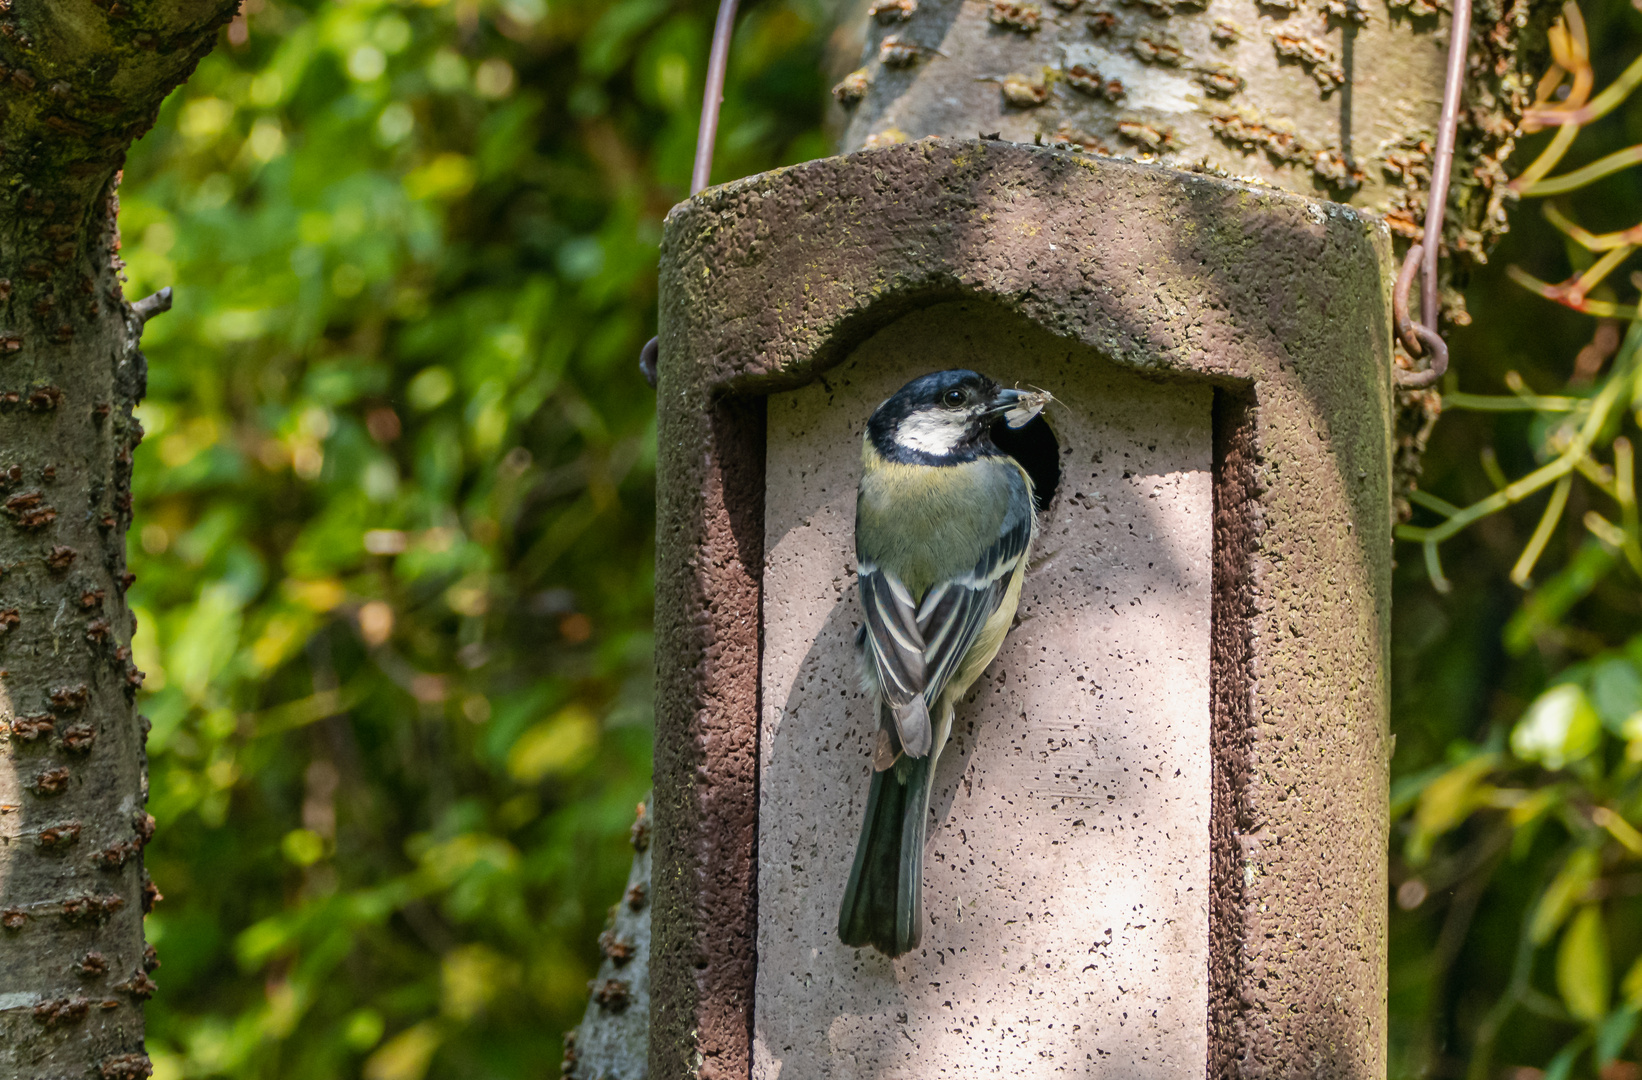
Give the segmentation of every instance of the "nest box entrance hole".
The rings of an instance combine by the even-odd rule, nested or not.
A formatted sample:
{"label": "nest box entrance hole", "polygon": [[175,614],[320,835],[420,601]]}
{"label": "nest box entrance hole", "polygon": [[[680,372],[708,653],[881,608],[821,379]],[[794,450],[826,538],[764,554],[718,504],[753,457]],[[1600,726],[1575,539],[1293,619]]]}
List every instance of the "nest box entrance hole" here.
{"label": "nest box entrance hole", "polygon": [[1048,511],[1057,492],[1061,474],[1061,449],[1059,441],[1047,420],[1041,414],[1019,429],[1012,429],[1000,422],[993,427],[991,434],[994,444],[1019,462],[1033,482],[1034,503],[1040,516]]}

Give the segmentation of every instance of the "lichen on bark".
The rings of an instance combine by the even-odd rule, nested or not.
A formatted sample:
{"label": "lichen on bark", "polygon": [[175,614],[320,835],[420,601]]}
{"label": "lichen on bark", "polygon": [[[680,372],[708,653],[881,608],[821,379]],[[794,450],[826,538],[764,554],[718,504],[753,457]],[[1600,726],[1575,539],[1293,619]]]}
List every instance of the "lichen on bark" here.
{"label": "lichen on bark", "polygon": [[134,702],[143,677],[131,660],[125,538],[130,521],[132,456],[143,432],[132,411],[144,392],[147,367],[138,346],[143,320],[163,305],[132,306],[122,294],[117,223],[119,170],[129,144],[151,126],[164,96],[190,73],[238,5],[229,0],[0,0],[0,371],[0,942],[7,976],[0,988],[0,1076],[134,1080],[151,1072],[143,1047],[141,1002],[153,993],[156,958],[143,942],[142,915],[159,896],[141,862],[154,822],[146,813],[145,732]]}
{"label": "lichen on bark", "polygon": [[[863,62],[837,93],[846,114],[844,150],[938,134],[972,136],[984,130],[1016,142],[1057,143],[1104,155],[1154,159],[1176,167],[1212,170],[1379,211],[1405,237],[1416,236],[1422,219],[1447,49],[1447,19],[1429,0],[1058,0],[1042,4],[984,0],[922,0],[906,18],[861,21]],[[1474,20],[1449,242],[1456,249],[1478,257],[1504,228],[1504,159],[1544,58],[1544,31],[1555,6],[1523,0],[1481,0]],[[1042,88],[1038,95],[1010,91],[1018,84]]]}

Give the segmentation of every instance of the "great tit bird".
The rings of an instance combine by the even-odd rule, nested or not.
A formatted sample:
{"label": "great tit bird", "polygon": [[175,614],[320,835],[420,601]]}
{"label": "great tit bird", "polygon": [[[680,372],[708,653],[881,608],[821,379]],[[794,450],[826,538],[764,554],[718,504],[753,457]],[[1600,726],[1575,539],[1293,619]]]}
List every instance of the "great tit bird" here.
{"label": "great tit bird", "polygon": [[857,638],[863,688],[875,702],[878,724],[865,816],[839,919],[839,935],[847,946],[871,945],[892,958],[916,948],[922,932],[921,898],[925,827],[935,766],[951,732],[954,706],[998,652],[1016,610],[1036,526],[1032,479],[1016,460],[996,448],[989,432],[999,421],[1018,428],[1036,416],[1050,398],[1046,392],[1007,389],[971,370],[947,370],[915,378],[875,410],[864,433],[855,530],[859,598],[866,617]]}

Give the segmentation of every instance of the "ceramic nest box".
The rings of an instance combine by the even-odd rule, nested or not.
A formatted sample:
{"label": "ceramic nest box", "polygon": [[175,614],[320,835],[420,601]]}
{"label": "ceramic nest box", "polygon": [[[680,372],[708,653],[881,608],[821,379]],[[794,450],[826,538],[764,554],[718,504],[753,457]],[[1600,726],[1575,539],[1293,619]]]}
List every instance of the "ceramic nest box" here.
{"label": "ceramic nest box", "polygon": [[[807,164],[709,190],[669,215],[663,252],[659,408],[658,657],[651,1075],[660,1078],[1200,1077],[1226,1075],[1384,1075],[1388,633],[1391,558],[1389,236],[1378,221],[1343,207],[1215,178],[999,142],[931,139]],[[873,409],[911,377],[954,366],[1053,392],[1057,401],[1014,447],[1038,481],[1042,525],[1014,631],[963,707],[937,775],[926,861],[922,945],[897,960],[840,944],[835,925],[867,791],[875,720],[855,677],[854,505],[863,427]]]}

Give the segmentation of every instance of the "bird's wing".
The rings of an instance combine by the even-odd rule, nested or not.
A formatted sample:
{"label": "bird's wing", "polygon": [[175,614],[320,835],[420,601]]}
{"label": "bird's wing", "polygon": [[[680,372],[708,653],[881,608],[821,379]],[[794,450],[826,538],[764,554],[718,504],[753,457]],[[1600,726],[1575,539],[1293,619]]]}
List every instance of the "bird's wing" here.
{"label": "bird's wing", "polygon": [[894,721],[894,751],[903,750],[916,759],[929,753],[933,743],[931,710],[1007,591],[1011,577],[1030,546],[1033,524],[1030,493],[1024,489],[1005,519],[999,535],[969,573],[936,584],[918,602],[894,573],[864,561],[857,571],[866,624],[863,628],[864,645],[878,677],[878,685]]}
{"label": "bird's wing", "polygon": [[918,625],[914,597],[896,574],[866,562],[858,567],[859,592],[866,617],[865,632],[866,645],[878,676],[879,689],[887,704],[895,725],[895,742],[915,757],[928,753],[933,740],[925,692],[928,683],[924,641]]}
{"label": "bird's wing", "polygon": [[924,662],[927,674],[925,698],[931,706],[963,661],[984,626],[997,609],[1009,587],[1010,580],[1029,546],[1033,529],[1029,503],[1022,512],[1009,515],[1001,533],[969,574],[937,584],[924,597],[917,613],[917,625],[924,641]]}

